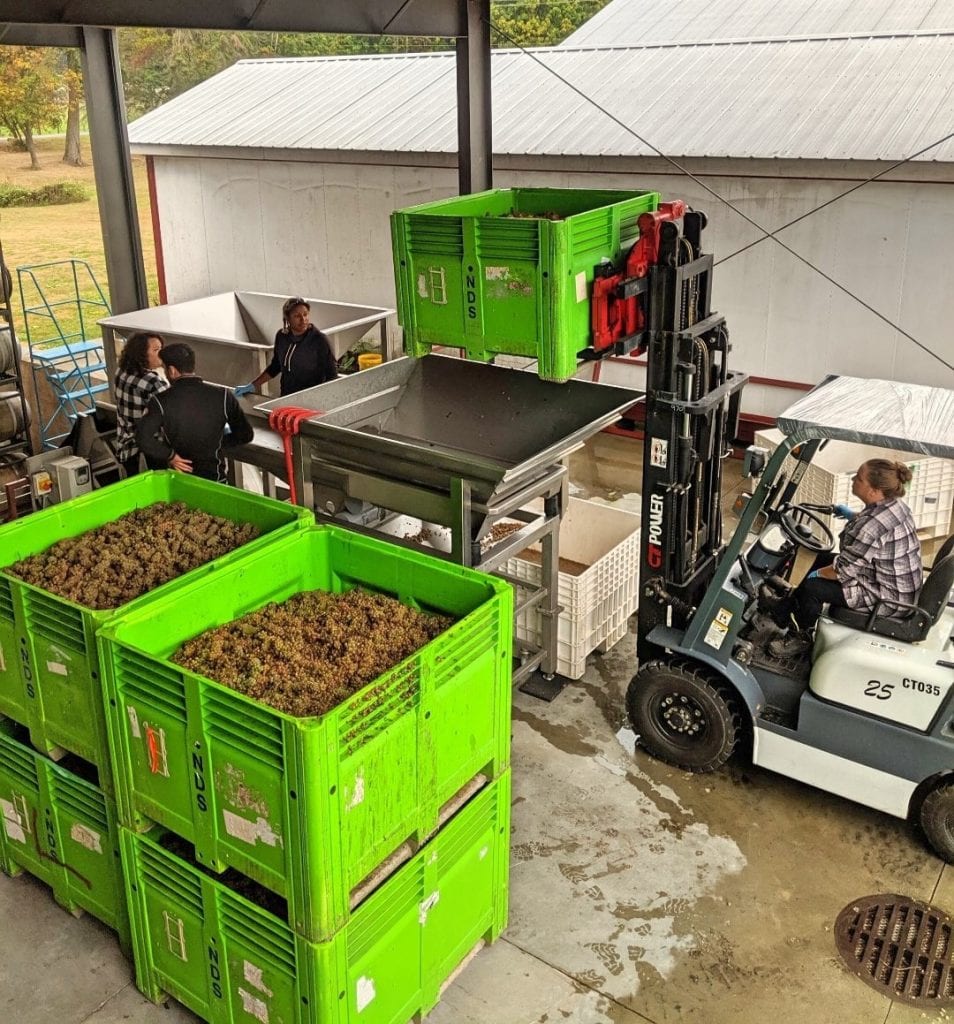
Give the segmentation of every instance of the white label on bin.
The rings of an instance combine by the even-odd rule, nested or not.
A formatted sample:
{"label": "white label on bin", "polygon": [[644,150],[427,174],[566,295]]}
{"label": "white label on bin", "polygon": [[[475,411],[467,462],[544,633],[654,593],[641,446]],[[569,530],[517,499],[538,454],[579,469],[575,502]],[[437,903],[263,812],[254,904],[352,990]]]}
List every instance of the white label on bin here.
{"label": "white label on bin", "polygon": [[0,644],[0,672],[5,671],[6,666],[4,656],[2,644]]}
{"label": "white label on bin", "polygon": [[11,839],[21,843],[25,843],[24,823],[16,809],[12,803],[6,800],[0,799],[0,807],[3,813],[3,822],[7,836]]}
{"label": "white label on bin", "polygon": [[510,266],[487,266],[485,269],[485,279],[489,281],[496,280],[507,280],[510,276]]}
{"label": "white label on bin", "polygon": [[73,659],[72,655],[68,651],[52,643],[46,646],[46,670],[52,674],[64,676],[68,676]]}
{"label": "white label on bin", "polygon": [[80,845],[95,853],[102,854],[101,835],[78,822],[74,822],[70,831],[71,838]]}
{"label": "white label on bin", "polygon": [[356,1007],[358,1012],[361,1012],[375,999],[376,993],[373,980],[363,976],[358,979],[356,986]]}
{"label": "white label on bin", "polygon": [[134,738],[139,739],[141,738],[141,734],[137,711],[135,707],[131,705],[127,705],[127,714],[129,719],[131,732]]}
{"label": "white label on bin", "polygon": [[228,810],[223,810],[223,822],[227,833],[238,839],[251,845],[255,845],[259,841],[273,847],[282,845],[280,836],[275,833],[267,819],[260,816],[253,821]]}
{"label": "white label on bin", "polygon": [[254,1017],[263,1024],[268,1024],[269,1016],[268,1006],[261,1000],[251,993],[246,991],[240,987],[238,993],[242,1001],[244,1012]]}
{"label": "white label on bin", "polygon": [[254,986],[266,995],[272,997],[273,993],[265,984],[263,978],[263,969],[245,960],[243,964],[244,977],[250,984]]}
{"label": "white label on bin", "polygon": [[184,923],[183,919],[170,914],[166,909],[162,911],[167,948],[172,954],[184,962],[188,962],[188,955]]}
{"label": "white label on bin", "polygon": [[354,783],[354,790],[350,800],[347,805],[345,810],[349,811],[360,805],[364,800],[365,795],[364,780],[364,776],[360,774],[356,776]]}
{"label": "white label on bin", "polygon": [[439,902],[440,894],[439,890],[433,893],[420,903],[419,910],[419,922],[422,927],[426,924],[428,914],[431,908]]}
{"label": "white label on bin", "polygon": [[586,276],[585,272],[581,272],[576,275],[575,279],[576,301],[579,303],[587,300],[588,294]]}

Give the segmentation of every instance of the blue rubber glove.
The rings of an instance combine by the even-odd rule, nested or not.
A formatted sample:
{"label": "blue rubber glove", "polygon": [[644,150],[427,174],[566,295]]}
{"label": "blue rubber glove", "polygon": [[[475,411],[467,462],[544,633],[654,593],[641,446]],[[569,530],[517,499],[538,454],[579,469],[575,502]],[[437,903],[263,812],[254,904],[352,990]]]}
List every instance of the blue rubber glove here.
{"label": "blue rubber glove", "polygon": [[820,574],[820,570],[816,569],[807,575],[806,579],[810,579],[821,578]]}
{"label": "blue rubber glove", "polygon": [[851,521],[856,515],[855,511],[845,504],[838,504],[833,506],[833,514],[838,518]]}
{"label": "blue rubber glove", "polygon": [[252,383],[242,385],[238,386],[233,389],[233,393],[237,399],[238,398],[253,393],[255,389]]}

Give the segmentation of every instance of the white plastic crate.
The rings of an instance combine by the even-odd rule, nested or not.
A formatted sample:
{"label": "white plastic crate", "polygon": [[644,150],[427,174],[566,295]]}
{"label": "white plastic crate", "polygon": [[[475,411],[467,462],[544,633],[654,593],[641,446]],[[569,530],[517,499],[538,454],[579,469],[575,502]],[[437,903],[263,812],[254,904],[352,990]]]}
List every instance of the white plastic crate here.
{"label": "white plastic crate", "polygon": [[[584,674],[587,655],[597,649],[608,650],[626,634],[628,620],[637,606],[640,533],[640,514],[572,497],[561,522],[559,556],[587,566],[579,575],[559,572],[558,600],[563,609],[558,618],[557,673],[577,680]],[[543,641],[540,609],[532,606],[516,616],[515,633],[517,639],[538,645]],[[539,563],[517,556],[507,560],[500,569],[514,578],[539,586],[542,571]]]}
{"label": "white plastic crate", "polygon": [[[857,511],[861,511],[862,504],[852,493],[852,475],[862,463],[873,458],[884,458],[904,462],[912,471],[912,479],[906,489],[905,501],[911,510],[919,533],[924,540],[947,535],[950,528],[954,498],[954,461],[846,442],[832,441],[814,457],[796,492],[795,501],[813,504],[845,504]],[[754,443],[773,452],[781,442],[782,434],[777,430],[756,431]],[[844,523],[832,517],[821,517],[837,535]],[[790,472],[794,460],[787,460],[785,469]]]}

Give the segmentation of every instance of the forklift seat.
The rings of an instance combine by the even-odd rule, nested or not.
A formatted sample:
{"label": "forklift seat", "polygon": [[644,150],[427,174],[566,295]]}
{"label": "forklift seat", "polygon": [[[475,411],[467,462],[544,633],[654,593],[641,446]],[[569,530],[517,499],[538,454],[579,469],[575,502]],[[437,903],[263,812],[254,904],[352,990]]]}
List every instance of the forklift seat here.
{"label": "forklift seat", "polygon": [[[858,610],[846,608],[830,608],[828,614],[834,620],[855,629],[873,633],[911,643],[924,640],[941,615],[947,605],[954,583],[954,536],[943,545],[939,555],[946,549],[948,553],[936,558],[923,584],[915,604],[881,599],[872,610]],[[892,609],[898,609],[895,615],[883,614]]]}
{"label": "forklift seat", "polygon": [[954,534],[950,535],[936,552],[932,564],[937,564],[945,557],[954,552]]}

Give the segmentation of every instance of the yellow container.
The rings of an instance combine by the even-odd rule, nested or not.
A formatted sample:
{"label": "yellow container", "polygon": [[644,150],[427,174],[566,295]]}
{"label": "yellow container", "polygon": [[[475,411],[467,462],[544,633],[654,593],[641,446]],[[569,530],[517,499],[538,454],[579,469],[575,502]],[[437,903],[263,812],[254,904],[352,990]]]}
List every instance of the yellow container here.
{"label": "yellow container", "polygon": [[364,353],[358,355],[357,360],[359,370],[363,370],[369,368],[380,365],[382,361],[382,356],[378,353]]}

